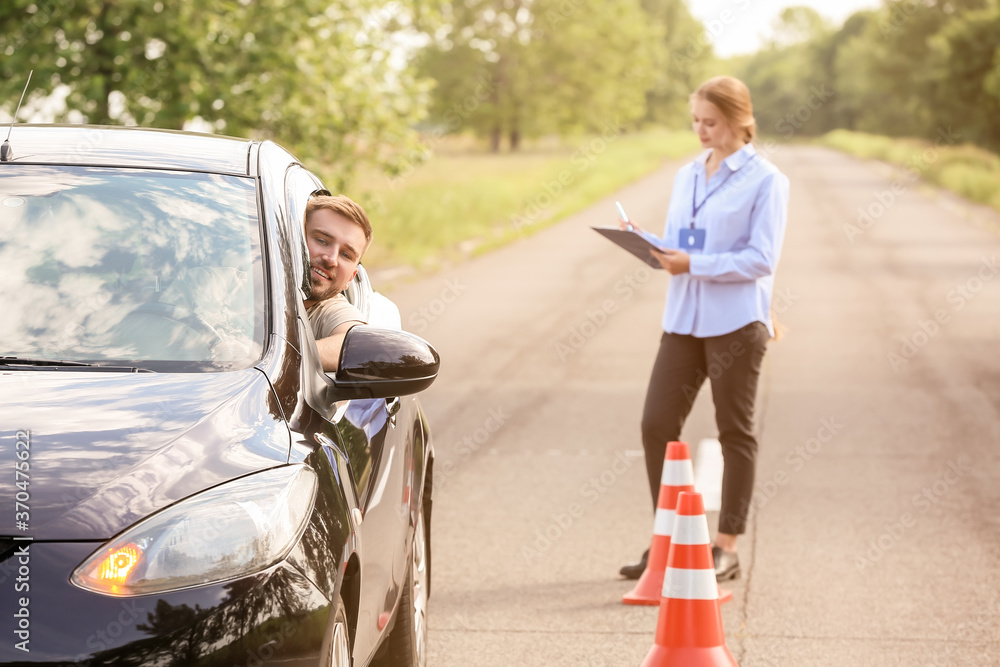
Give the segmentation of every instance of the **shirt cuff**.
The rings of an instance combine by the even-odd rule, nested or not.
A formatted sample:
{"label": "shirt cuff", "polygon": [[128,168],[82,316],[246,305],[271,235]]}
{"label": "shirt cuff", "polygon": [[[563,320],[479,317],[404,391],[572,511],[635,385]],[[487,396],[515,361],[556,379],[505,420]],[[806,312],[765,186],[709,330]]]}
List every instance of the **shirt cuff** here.
{"label": "shirt cuff", "polygon": [[714,255],[698,254],[691,254],[689,257],[689,271],[692,276],[697,277],[703,277],[711,275],[711,270],[714,263]]}

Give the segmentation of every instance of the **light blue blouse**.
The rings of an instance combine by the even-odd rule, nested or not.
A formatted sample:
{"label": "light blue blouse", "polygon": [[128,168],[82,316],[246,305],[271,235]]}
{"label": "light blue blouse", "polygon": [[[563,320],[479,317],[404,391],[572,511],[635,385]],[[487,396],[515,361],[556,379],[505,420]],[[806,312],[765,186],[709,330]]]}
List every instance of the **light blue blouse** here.
{"label": "light blue blouse", "polygon": [[690,254],[690,273],[671,275],[662,325],[665,332],[705,337],[727,334],[755,321],[763,322],[772,336],[774,332],[770,314],[774,275],[781,251],[787,219],[790,180],[754,149],[752,143],[727,157],[705,187],[705,164],[711,149],[680,169],[675,178],[661,246],[679,250],[680,229],[688,230],[692,221],[692,189],[699,209],[694,219],[695,227],[706,231],[704,249],[684,250]]}

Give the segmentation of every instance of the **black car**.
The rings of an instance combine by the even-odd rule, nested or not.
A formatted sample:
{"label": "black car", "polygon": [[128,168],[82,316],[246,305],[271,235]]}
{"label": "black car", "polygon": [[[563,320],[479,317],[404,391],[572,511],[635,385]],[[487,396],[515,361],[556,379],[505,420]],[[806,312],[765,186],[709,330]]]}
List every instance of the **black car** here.
{"label": "black car", "polygon": [[348,331],[336,376],[323,373],[303,303],[310,292],[302,221],[306,203],[324,184],[276,143],[143,129],[18,125],[11,132],[12,159],[0,161],[0,542],[0,663],[15,665],[424,665],[430,580],[430,526],[433,454],[428,427],[415,394],[429,386],[437,375],[439,356],[425,341],[401,330],[398,308],[372,288],[362,267],[345,294],[369,321]]}

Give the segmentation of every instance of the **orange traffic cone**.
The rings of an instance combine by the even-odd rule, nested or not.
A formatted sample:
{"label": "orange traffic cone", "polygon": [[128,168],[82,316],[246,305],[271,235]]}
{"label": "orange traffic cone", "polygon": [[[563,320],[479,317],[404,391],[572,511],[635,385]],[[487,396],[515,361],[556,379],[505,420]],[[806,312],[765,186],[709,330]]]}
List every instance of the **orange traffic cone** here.
{"label": "orange traffic cone", "polygon": [[[694,492],[694,475],[688,442],[671,441],[667,446],[661,479],[661,483],[653,529],[653,535],[646,569],[641,576],[632,591],[623,596],[623,604],[655,606],[661,603],[663,580],[670,548],[670,535],[675,519],[676,500],[679,493],[685,491]],[[719,598],[721,603],[729,602],[732,598],[732,591],[719,587]]]}
{"label": "orange traffic cone", "polygon": [[711,550],[707,520],[701,495],[697,493],[681,492],[678,497],[676,509],[676,522],[673,530],[654,645],[643,662],[641,667],[739,667],[726,647]]}
{"label": "orange traffic cone", "polygon": [[694,476],[688,443],[674,441],[667,444],[653,528],[653,534],[646,568],[632,591],[623,596],[623,604],[655,606],[661,602],[664,574],[667,564],[671,540],[670,536],[675,520],[675,508],[678,494],[683,491],[694,491]]}

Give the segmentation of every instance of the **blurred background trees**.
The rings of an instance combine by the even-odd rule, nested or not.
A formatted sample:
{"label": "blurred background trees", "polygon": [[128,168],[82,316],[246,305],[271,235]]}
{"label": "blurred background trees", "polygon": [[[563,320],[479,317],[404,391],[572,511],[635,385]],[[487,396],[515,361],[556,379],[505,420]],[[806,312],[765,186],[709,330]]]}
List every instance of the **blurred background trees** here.
{"label": "blurred background trees", "polygon": [[389,164],[392,155],[414,140],[411,127],[425,115],[431,82],[419,79],[408,60],[418,34],[414,24],[423,18],[412,5],[378,0],[253,0],[164,1],[132,0],[5,0],[0,6],[0,91],[8,114],[13,112],[29,69],[35,69],[23,117],[30,115],[30,103],[46,100],[56,120],[105,124],[136,124],[157,128],[192,129],[259,138],[278,138],[302,157],[322,159],[338,166],[334,178],[346,177],[358,162]]}
{"label": "blurred background trees", "polygon": [[418,147],[416,131],[473,134],[494,150],[516,150],[525,138],[634,129],[649,124],[686,127],[688,94],[705,78],[725,71],[746,80],[752,91],[761,134],[810,136],[841,128],[895,136],[931,137],[950,126],[965,140],[1000,151],[1000,0],[888,0],[878,9],[855,13],[840,26],[830,25],[812,9],[792,6],[781,14],[772,41],[756,53],[721,61],[713,53],[714,36],[690,12],[687,0],[210,0],[206,2],[127,0],[5,0],[0,7],[0,108],[12,113],[28,70],[36,70],[22,120],[45,103],[58,120],[193,129],[279,140],[297,153],[332,165],[343,183],[358,164],[374,164],[390,172],[400,164],[398,156]]}
{"label": "blurred background trees", "polygon": [[524,137],[629,127],[646,114],[646,92],[652,89],[658,76],[654,68],[662,48],[664,25],[651,21],[638,0],[467,0],[445,4],[444,22],[418,60],[421,73],[438,82],[431,108],[431,122],[445,124],[449,132],[465,128],[489,137],[491,150],[498,151],[505,136],[511,149],[516,150]]}
{"label": "blurred background trees", "polygon": [[[733,74],[745,80],[753,93],[758,125],[763,133],[780,135],[789,122],[797,135],[809,136],[840,128],[884,135],[934,138],[951,128],[965,141],[1000,152],[1000,2],[993,0],[888,0],[881,8],[853,14],[840,27],[828,26],[809,8],[788,8],[780,18],[779,35],[798,35],[798,41],[775,41],[751,56],[732,60],[728,65]],[[812,89],[824,87],[830,94],[828,100],[817,105],[810,97]]]}

